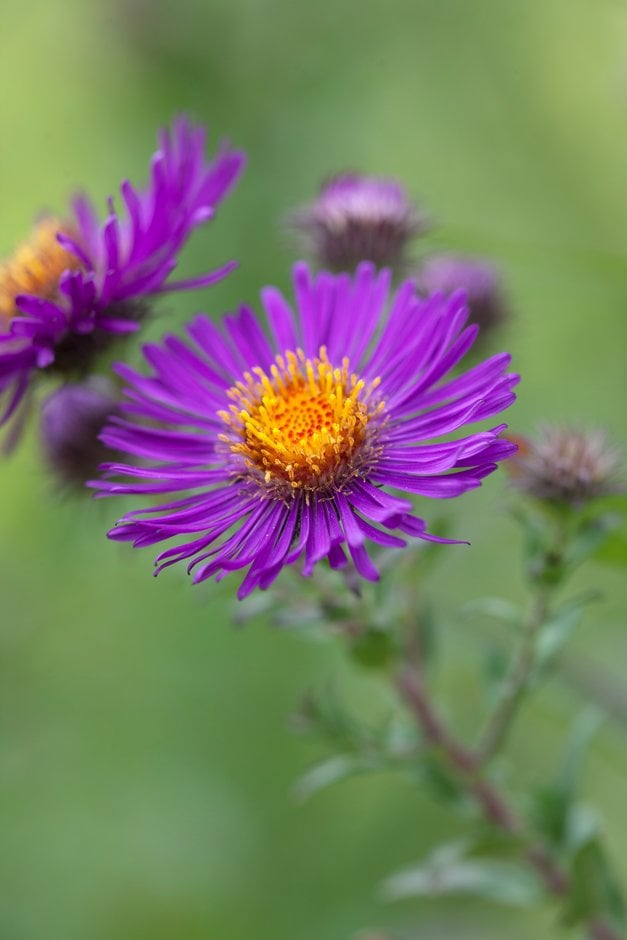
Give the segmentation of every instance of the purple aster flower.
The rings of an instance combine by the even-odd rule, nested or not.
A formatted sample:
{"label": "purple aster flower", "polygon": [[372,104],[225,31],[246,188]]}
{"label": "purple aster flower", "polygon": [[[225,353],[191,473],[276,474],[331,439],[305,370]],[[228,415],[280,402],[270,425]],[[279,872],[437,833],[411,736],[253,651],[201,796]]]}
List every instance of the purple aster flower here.
{"label": "purple aster flower", "polygon": [[141,193],[125,180],[120,188],[125,211],[118,212],[110,199],[108,216],[102,223],[86,196],[75,197],[66,221],[47,217],[36,226],[31,241],[18,249],[0,268],[0,423],[6,422],[17,409],[36,370],[53,370],[65,374],[88,372],[95,356],[114,338],[136,330],[146,310],[146,301],[158,294],[211,284],[231,272],[234,263],[187,281],[169,281],[179,253],[192,231],[213,216],[216,206],[234,185],[244,165],[243,155],[223,148],[212,163],[204,157],[205,131],[180,116],[169,130],[161,130],[158,150],[153,158],[150,185]]}
{"label": "purple aster flower", "polygon": [[112,454],[100,440],[99,435],[109,418],[119,411],[119,395],[112,382],[102,376],[93,376],[83,382],[64,384],[44,400],[41,409],[40,433],[44,457],[54,477],[65,488],[82,488],[88,479],[94,475],[103,461],[112,458]]}
{"label": "purple aster flower", "polygon": [[361,261],[370,261],[379,266],[390,266],[397,270],[404,268],[409,239],[427,229],[426,220],[413,204],[402,186],[395,180],[351,173],[344,173],[334,177],[324,184],[316,200],[292,214],[291,223],[302,235],[305,249],[313,255],[319,264],[334,271],[353,271]]}
{"label": "purple aster flower", "polygon": [[351,557],[358,574],[369,580],[378,576],[365,545],[404,546],[403,535],[438,541],[414,514],[407,493],[435,499],[454,497],[476,487],[516,446],[499,436],[506,425],[450,437],[470,423],[490,418],[512,404],[517,376],[504,372],[511,357],[500,354],[452,378],[450,374],[474,341],[478,328],[464,326],[468,315],[462,294],[419,300],[412,280],[401,285],[389,302],[390,272],[364,262],[354,274],[312,276],[304,263],[295,266],[296,312],[275,287],[261,293],[270,331],[267,336],[247,306],[218,326],[200,314],[187,326],[188,341],[169,335],[162,344],[143,347],[151,372],[147,377],[122,364],[116,369],[129,386],[122,416],[113,420],[101,437],[108,446],[131,455],[137,464],[105,464],[106,480],[92,483],[102,494],[173,495],[163,503],[127,513],[109,537],[147,547],[175,537],[182,541],[157,556],[157,571],[186,558],[197,582],[247,568],[237,596],[244,597],[256,587],[267,588],[285,566],[301,560],[305,576],[325,557],[333,568],[345,567]]}
{"label": "purple aster flower", "polygon": [[482,335],[507,319],[508,312],[500,277],[495,267],[491,263],[479,259],[465,258],[448,255],[436,255],[426,259],[416,276],[419,290],[428,295],[440,291],[449,294],[461,289],[465,290],[470,313],[470,319],[480,327]]}

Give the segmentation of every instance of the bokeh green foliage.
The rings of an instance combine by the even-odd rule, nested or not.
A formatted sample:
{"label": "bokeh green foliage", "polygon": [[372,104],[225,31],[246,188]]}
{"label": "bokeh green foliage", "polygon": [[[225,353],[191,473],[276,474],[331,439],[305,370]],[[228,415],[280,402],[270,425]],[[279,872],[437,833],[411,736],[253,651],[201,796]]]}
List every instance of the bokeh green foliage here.
{"label": "bokeh green foliage", "polygon": [[[167,301],[148,331],[154,337],[200,307],[216,315],[243,300],[253,302],[262,283],[288,284],[291,252],[278,226],[287,209],[311,196],[322,176],[346,167],[399,176],[438,222],[429,244],[494,256],[503,268],[514,314],[503,338],[524,378],[510,422],[524,433],[540,418],[606,425],[624,443],[625,348],[627,336],[627,186],[627,8],[618,0],[424,0],[291,2],[287,0],[112,0],[108,2],[8,0],[3,4],[0,107],[1,253],[8,252],[40,209],[62,210],[66,196],[79,184],[103,202],[124,174],[142,180],[157,126],[184,109],[250,153],[246,176],[213,225],[195,237],[180,266],[186,275],[236,256],[242,268],[226,282],[200,296]],[[254,624],[236,632],[229,627],[233,583],[191,589],[175,570],[152,582],[149,555],[107,543],[103,534],[121,506],[62,501],[40,465],[34,428],[18,454],[2,467],[0,654],[0,936],[9,940],[161,940],[229,937],[235,940],[335,940],[377,923],[395,924],[410,937],[471,939],[553,937],[550,916],[501,913],[475,903],[406,902],[390,908],[374,890],[389,871],[415,861],[453,830],[424,794],[393,775],[351,780],[300,807],[289,796],[293,782],[319,752],[287,731],[285,718],[306,686],[345,676],[339,650]],[[512,526],[502,511],[502,480],[494,478],[459,505],[453,527],[474,546],[454,548],[429,585],[448,611],[477,595],[501,592],[519,600],[523,589]],[[624,572],[617,567],[589,569],[578,579],[582,589],[599,586],[608,598],[588,614],[574,641],[577,669],[594,678],[606,666],[619,681],[627,660]],[[583,786],[609,819],[609,848],[620,870],[627,870],[627,832],[623,794],[627,764],[622,727],[617,721],[597,736]],[[544,692],[513,739],[515,757],[529,781],[540,776],[565,733],[573,697],[567,686]],[[458,702],[458,725],[470,720],[480,694],[468,668],[474,652],[463,622],[444,636],[450,662],[442,692]],[[375,678],[345,678],[365,712],[385,704]],[[425,500],[425,516],[441,512]]]}

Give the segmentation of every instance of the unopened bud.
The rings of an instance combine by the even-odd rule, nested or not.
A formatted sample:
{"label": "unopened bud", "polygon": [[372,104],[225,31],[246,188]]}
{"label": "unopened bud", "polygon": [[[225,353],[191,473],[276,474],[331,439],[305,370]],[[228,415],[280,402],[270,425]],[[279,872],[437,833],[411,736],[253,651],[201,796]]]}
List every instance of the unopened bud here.
{"label": "unopened bud", "polygon": [[95,475],[99,464],[111,458],[111,451],[97,438],[108,418],[117,412],[119,401],[112,384],[104,378],[95,377],[80,383],[63,385],[48,397],[43,404],[41,414],[41,438],[45,458],[54,475],[63,486],[73,488],[80,487],[89,479]]}
{"label": "unopened bud", "polygon": [[404,188],[395,180],[344,172],[332,178],[323,185],[315,201],[292,214],[290,221],[292,227],[301,233],[304,249],[314,256],[320,265],[333,271],[351,271],[362,261],[370,261],[380,267],[390,267],[400,273],[404,271],[409,241],[428,227],[424,217],[410,200]]}
{"label": "unopened bud", "polygon": [[621,462],[619,452],[608,440],[606,433],[600,429],[590,430],[547,426],[540,429],[536,439],[515,439],[519,446],[518,454],[506,463],[513,482],[520,489],[542,501],[578,508],[597,498],[622,491],[619,476]]}
{"label": "unopened bud", "polygon": [[432,256],[426,260],[417,275],[418,290],[427,295],[438,292],[442,292],[448,295],[460,289],[465,291],[470,312],[470,321],[478,325],[483,336],[508,318],[509,312],[500,277],[496,268],[489,261],[460,257],[446,254]]}

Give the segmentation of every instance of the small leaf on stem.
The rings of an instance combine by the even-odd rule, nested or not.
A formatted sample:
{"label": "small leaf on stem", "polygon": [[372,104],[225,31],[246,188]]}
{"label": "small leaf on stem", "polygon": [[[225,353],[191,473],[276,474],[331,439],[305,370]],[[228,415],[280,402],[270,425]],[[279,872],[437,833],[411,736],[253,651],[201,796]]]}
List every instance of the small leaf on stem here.
{"label": "small leaf on stem", "polygon": [[618,928],[623,928],[625,921],[625,907],[619,888],[604,852],[602,845],[598,837],[593,836],[580,846],[572,862],[571,875],[571,888],[562,915],[562,923],[571,927],[590,920],[598,916],[604,916]]}
{"label": "small leaf on stem", "polygon": [[376,757],[359,754],[341,754],[332,757],[316,765],[303,775],[294,787],[293,794],[297,802],[304,802],[320,791],[328,787],[357,775],[385,769],[384,763]]}
{"label": "small leaf on stem", "polygon": [[495,859],[467,857],[467,852],[472,846],[468,843],[461,841],[441,846],[422,863],[394,874],[385,881],[383,887],[384,895],[391,900],[420,896],[434,897],[459,894],[473,896],[502,904],[528,907],[539,903],[542,898],[542,892],[536,878],[520,865]]}
{"label": "small leaf on stem", "polygon": [[593,602],[599,600],[600,596],[597,591],[588,591],[560,605],[538,634],[536,641],[535,664],[536,675],[541,673],[547,668],[551,666],[559,653],[569,640],[580,620],[586,607]]}

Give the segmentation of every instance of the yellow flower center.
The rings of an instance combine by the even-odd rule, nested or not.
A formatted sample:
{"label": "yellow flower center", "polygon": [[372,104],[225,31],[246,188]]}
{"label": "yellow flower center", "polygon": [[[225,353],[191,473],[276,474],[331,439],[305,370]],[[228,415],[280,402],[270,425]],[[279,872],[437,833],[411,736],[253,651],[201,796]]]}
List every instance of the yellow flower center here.
{"label": "yellow flower center", "polygon": [[220,436],[233,453],[243,456],[248,472],[285,496],[300,490],[312,491],[339,488],[371,462],[376,453],[373,438],[373,420],[384,411],[384,402],[372,401],[374,391],[379,384],[378,378],[368,384],[351,372],[348,359],[344,358],[340,369],[328,362],[326,348],[321,346],[318,358],[308,359],[301,350],[277,356],[268,374],[259,366],[244,374],[244,379],[229,390],[230,410],[218,413],[232,433]]}
{"label": "yellow flower center", "polygon": [[0,264],[0,329],[18,313],[15,303],[15,297],[22,293],[33,294],[49,300],[57,294],[59,278],[65,270],[78,268],[82,265],[75,255],[63,248],[55,238],[60,231],[69,232],[56,218],[48,217],[37,224],[29,241],[20,246],[4,263]]}

